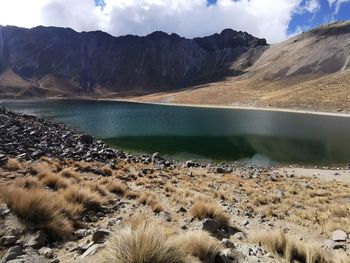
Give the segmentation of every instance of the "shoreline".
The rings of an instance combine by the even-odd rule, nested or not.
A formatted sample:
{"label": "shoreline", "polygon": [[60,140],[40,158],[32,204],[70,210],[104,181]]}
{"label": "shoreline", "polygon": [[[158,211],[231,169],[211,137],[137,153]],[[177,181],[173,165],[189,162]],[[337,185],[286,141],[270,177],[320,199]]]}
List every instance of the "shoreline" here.
{"label": "shoreline", "polygon": [[300,109],[285,108],[269,107],[262,107],[243,105],[225,105],[203,104],[191,104],[154,102],[149,101],[149,102],[132,99],[124,99],[120,98],[116,99],[100,98],[46,98],[24,99],[0,99],[0,107],[2,101],[48,101],[52,100],[61,101],[90,101],[123,102],[139,104],[164,106],[185,107],[197,108],[218,109],[245,110],[256,111],[276,112],[301,114],[318,115],[350,118],[350,112],[336,112],[320,111]]}

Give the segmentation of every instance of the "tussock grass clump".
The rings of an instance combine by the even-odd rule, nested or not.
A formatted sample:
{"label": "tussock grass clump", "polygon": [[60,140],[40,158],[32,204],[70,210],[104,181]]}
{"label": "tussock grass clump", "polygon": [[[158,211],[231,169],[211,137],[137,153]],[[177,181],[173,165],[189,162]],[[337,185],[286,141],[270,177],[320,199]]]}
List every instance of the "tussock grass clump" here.
{"label": "tussock grass clump", "polygon": [[80,174],[72,169],[70,168],[66,168],[62,170],[59,174],[61,176],[65,178],[73,179],[77,181],[78,183],[80,180]]}
{"label": "tussock grass clump", "polygon": [[204,199],[200,198],[195,201],[190,211],[193,217],[197,218],[201,220],[205,218],[210,218],[215,219],[223,225],[228,226],[229,224],[230,219],[226,212],[222,209],[220,205],[210,199]]}
{"label": "tussock grass clump", "polygon": [[101,197],[96,193],[92,192],[90,189],[86,188],[79,188],[75,186],[71,186],[71,187],[64,189],[61,193],[61,194],[66,201],[70,203],[83,205],[82,206],[87,210],[100,211],[103,201]]}
{"label": "tussock grass clump", "polygon": [[102,172],[104,176],[112,176],[113,174],[113,170],[109,167],[106,166],[102,167]]}
{"label": "tussock grass clump", "polygon": [[8,159],[6,165],[5,163],[5,168],[11,171],[14,171],[23,169],[23,164],[18,160],[14,158],[10,158],[12,159]]}
{"label": "tussock grass clump", "polygon": [[38,178],[40,178],[40,182],[44,185],[56,191],[60,189],[64,189],[68,187],[69,183],[68,181],[61,177],[55,174],[51,173],[42,173],[40,174],[39,174]]}
{"label": "tussock grass clump", "polygon": [[58,203],[55,194],[38,188],[32,189],[25,189],[17,187],[11,187],[9,188],[0,190],[1,199],[4,201],[15,214],[26,222],[31,224],[37,229],[43,229],[47,231],[52,238],[61,239],[68,237],[72,232],[73,228],[70,222],[61,211],[62,204]]}
{"label": "tussock grass clump", "polygon": [[139,203],[145,205],[149,205],[152,209],[153,212],[158,213],[165,210],[163,206],[159,201],[155,195],[152,193],[146,192],[142,194],[141,194],[138,200]]}
{"label": "tussock grass clump", "polygon": [[188,254],[200,259],[203,263],[211,263],[215,262],[215,259],[218,254],[223,248],[221,244],[214,237],[210,236],[207,232],[203,231],[191,231],[193,232],[188,232],[174,237],[173,242],[174,246],[178,247],[184,254]]}
{"label": "tussock grass clump", "polygon": [[21,188],[28,189],[42,188],[43,186],[41,182],[39,182],[36,178],[32,177],[24,177],[26,178],[21,178],[17,180],[16,179],[15,185]]}
{"label": "tussock grass clump", "polygon": [[185,263],[186,261],[185,257],[181,251],[170,243],[168,237],[163,233],[165,233],[158,224],[151,223],[147,221],[140,222],[137,224],[133,223],[132,225],[125,225],[117,231],[117,235],[112,238],[109,243],[107,248],[102,253],[101,258],[102,262],[129,263],[143,263],[147,262],[158,263]]}
{"label": "tussock grass clump", "polygon": [[125,198],[130,199],[136,199],[140,197],[140,193],[136,191],[127,191],[125,195]]}
{"label": "tussock grass clump", "polygon": [[286,262],[294,262],[317,263],[341,263],[350,262],[350,258],[343,252],[340,251],[332,253],[324,251],[319,247],[315,245],[308,242],[296,240],[295,238],[288,237],[282,233],[276,231],[274,232],[265,232],[257,233],[249,238],[252,242],[257,242],[262,245],[273,253],[281,258],[286,260]]}
{"label": "tussock grass clump", "polygon": [[123,196],[127,190],[128,188],[129,187],[125,184],[117,181],[109,180],[106,186],[107,190],[114,194]]}
{"label": "tussock grass clump", "polygon": [[99,195],[103,197],[107,197],[109,194],[108,190],[105,188],[106,187],[95,182],[92,182],[87,185],[91,191],[98,193]]}

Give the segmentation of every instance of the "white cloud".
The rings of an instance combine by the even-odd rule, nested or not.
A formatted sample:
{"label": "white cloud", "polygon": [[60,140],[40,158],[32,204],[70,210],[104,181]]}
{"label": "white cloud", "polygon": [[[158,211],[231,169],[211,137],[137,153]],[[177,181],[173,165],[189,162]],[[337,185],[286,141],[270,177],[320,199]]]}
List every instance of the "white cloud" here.
{"label": "white cloud", "polygon": [[328,0],[329,6],[331,7],[335,7],[335,14],[337,14],[339,12],[341,5],[350,1],[350,0]]}
{"label": "white cloud", "polygon": [[[215,5],[207,5],[207,0],[105,0],[106,5],[103,9],[96,7],[93,0],[37,0],[33,1],[23,0],[0,0],[0,24],[9,24],[28,27],[32,27],[40,24],[70,27],[78,31],[97,30],[103,30],[115,36],[129,34],[146,35],[156,30],[160,30],[170,33],[174,32],[186,37],[202,36],[218,32],[225,28],[246,31],[258,37],[264,37],[271,43],[277,42],[287,38],[288,25],[294,13],[299,12],[302,8],[304,12],[315,12],[319,4],[318,0],[310,0],[302,5],[301,0],[218,0]],[[328,0],[337,2],[345,0]]]}

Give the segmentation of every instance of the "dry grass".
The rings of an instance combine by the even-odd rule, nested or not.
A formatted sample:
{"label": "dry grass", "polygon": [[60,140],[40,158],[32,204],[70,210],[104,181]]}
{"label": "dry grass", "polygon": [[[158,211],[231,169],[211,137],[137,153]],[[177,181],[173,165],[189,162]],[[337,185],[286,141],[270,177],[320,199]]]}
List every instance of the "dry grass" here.
{"label": "dry grass", "polygon": [[126,225],[116,231],[117,234],[111,239],[107,248],[103,252],[101,256],[102,262],[129,263],[143,263],[147,262],[158,263],[185,263],[186,259],[181,251],[170,243],[168,238],[163,230],[159,225],[145,221],[138,224]]}
{"label": "dry grass", "polygon": [[219,242],[214,238],[210,236],[207,232],[201,231],[193,231],[174,237],[173,242],[175,246],[180,248],[180,249],[184,254],[188,254],[200,259],[204,263],[214,263],[215,259],[218,254],[223,248]]}
{"label": "dry grass", "polygon": [[77,204],[83,206],[86,210],[99,211],[101,210],[101,204],[102,206],[104,200],[96,193],[92,192],[89,188],[83,187],[80,188],[76,186],[71,186],[71,187],[64,189],[61,193],[62,197],[68,202],[73,204]]}
{"label": "dry grass", "polygon": [[23,164],[18,160],[14,158],[10,158],[12,159],[8,159],[6,165],[5,163],[5,168],[11,171],[14,171],[23,169]]}
{"label": "dry grass", "polygon": [[16,180],[15,185],[21,188],[28,189],[42,188],[43,186],[44,185],[40,182],[34,177],[24,177],[26,178],[21,178]]}
{"label": "dry grass", "polygon": [[130,190],[126,192],[125,197],[125,198],[130,199],[136,199],[140,197],[140,193],[136,191],[130,191]]}
{"label": "dry grass", "polygon": [[153,212],[158,213],[162,211],[164,211],[164,207],[159,201],[155,194],[147,192],[141,194],[138,200],[139,203],[145,205],[149,205],[152,209]]}
{"label": "dry grass", "polygon": [[127,190],[128,188],[129,187],[125,184],[118,181],[112,180],[108,180],[107,183],[106,187],[108,190],[109,191],[114,194],[123,196]]}
{"label": "dry grass", "polygon": [[74,169],[68,168],[66,168],[62,170],[59,175],[65,178],[73,179],[77,182],[81,181],[80,180],[80,176],[81,178],[80,174],[73,170]]}
{"label": "dry grass", "polygon": [[5,189],[1,189],[1,195],[2,199],[16,215],[26,222],[31,224],[37,229],[45,229],[54,239],[66,238],[72,233],[73,229],[72,225],[61,210],[62,204],[58,203],[54,193],[50,193],[42,189],[25,189],[17,187],[12,187]]}
{"label": "dry grass", "polygon": [[201,220],[205,218],[210,218],[215,219],[223,225],[225,226],[229,225],[230,218],[229,217],[226,213],[221,207],[220,205],[210,199],[204,199],[200,198],[195,201],[190,211],[193,217],[194,217]]}
{"label": "dry grass", "polygon": [[50,173],[40,173],[38,176],[39,179],[42,184],[50,188],[55,191],[59,190],[60,189],[64,189],[68,187],[69,183],[70,182],[56,174]]}
{"label": "dry grass", "polygon": [[287,262],[294,262],[317,263],[341,263],[350,262],[350,258],[346,256],[344,252],[337,251],[332,253],[321,250],[321,248],[313,244],[303,241],[296,240],[295,238],[288,237],[280,232],[270,232],[261,232],[250,236],[250,240],[255,243],[259,243],[276,255],[283,259]]}

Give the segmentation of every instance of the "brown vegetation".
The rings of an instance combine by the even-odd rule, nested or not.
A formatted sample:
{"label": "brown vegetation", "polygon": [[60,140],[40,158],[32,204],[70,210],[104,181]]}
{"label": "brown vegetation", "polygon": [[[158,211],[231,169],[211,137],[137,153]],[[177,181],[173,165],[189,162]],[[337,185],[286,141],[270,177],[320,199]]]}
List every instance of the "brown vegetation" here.
{"label": "brown vegetation", "polygon": [[229,221],[230,221],[229,217],[223,209],[215,202],[214,202],[210,199],[204,199],[200,198],[195,201],[190,211],[193,217],[200,219],[200,220],[206,218],[211,218],[215,219],[221,223],[223,225],[229,225]]}
{"label": "brown vegetation", "polygon": [[11,187],[7,188],[2,188],[0,193],[2,199],[16,214],[18,216],[26,222],[34,225],[36,229],[44,229],[55,238],[66,238],[72,233],[73,229],[71,224],[62,211],[62,203],[56,202],[56,197],[54,193],[50,193],[42,189],[37,188],[31,189],[25,189],[17,187]]}
{"label": "brown vegetation", "polygon": [[110,240],[108,248],[103,253],[101,256],[103,262],[130,263],[142,263],[146,262],[159,263],[185,263],[185,257],[178,248],[173,246],[169,241],[169,238],[165,235],[165,231],[157,224],[151,223],[147,221],[144,221],[138,224],[126,225],[116,231],[117,234]]}

